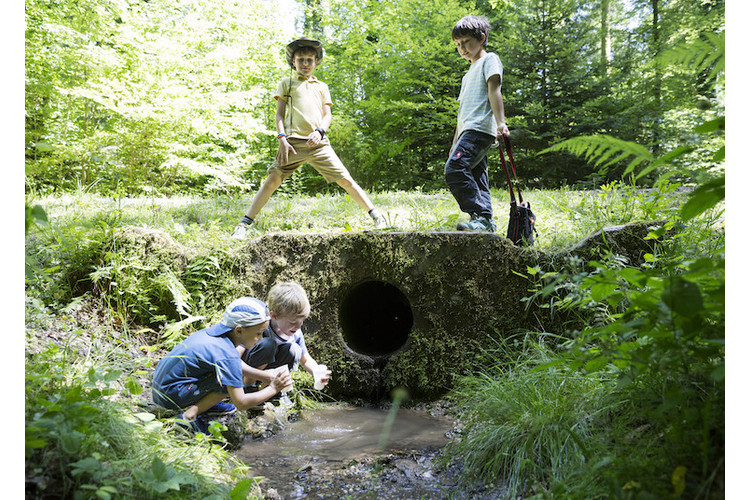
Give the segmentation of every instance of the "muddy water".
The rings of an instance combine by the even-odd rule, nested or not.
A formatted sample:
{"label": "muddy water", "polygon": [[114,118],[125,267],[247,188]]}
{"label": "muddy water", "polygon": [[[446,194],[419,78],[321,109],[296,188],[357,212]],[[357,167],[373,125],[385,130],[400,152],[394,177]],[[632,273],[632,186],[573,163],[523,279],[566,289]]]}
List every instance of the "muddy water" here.
{"label": "muddy water", "polygon": [[318,498],[322,499],[347,498],[407,499],[412,498],[436,499],[445,498],[455,485],[452,478],[438,475],[433,469],[433,462],[439,449],[449,443],[446,435],[454,425],[446,417],[433,417],[426,412],[400,408],[390,423],[387,410],[357,407],[335,407],[305,411],[297,421],[290,423],[276,435],[263,440],[248,439],[237,453],[238,457],[250,466],[249,475],[264,477],[260,487],[274,499],[272,489],[283,499]]}

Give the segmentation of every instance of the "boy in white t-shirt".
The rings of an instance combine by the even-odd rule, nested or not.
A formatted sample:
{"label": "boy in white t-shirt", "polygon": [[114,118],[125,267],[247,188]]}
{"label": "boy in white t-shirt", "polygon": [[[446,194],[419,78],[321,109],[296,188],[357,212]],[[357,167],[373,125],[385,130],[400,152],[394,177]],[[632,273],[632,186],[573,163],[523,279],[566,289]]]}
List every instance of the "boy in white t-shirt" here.
{"label": "boy in white t-shirt", "polygon": [[457,224],[457,230],[489,231],[494,232],[496,228],[494,221],[488,178],[488,151],[497,139],[509,134],[505,119],[501,90],[502,74],[502,64],[497,54],[486,51],[490,27],[486,17],[465,16],[453,28],[452,37],[461,56],[472,63],[462,80],[456,129],[450,155],[445,167],[445,179],[462,212],[470,214],[470,221]]}

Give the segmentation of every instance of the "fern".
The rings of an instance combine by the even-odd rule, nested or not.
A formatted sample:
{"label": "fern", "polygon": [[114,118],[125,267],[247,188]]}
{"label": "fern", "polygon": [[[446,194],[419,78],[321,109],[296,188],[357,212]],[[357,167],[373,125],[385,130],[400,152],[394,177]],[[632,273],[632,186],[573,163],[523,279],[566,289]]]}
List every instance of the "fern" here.
{"label": "fern", "polygon": [[666,63],[694,69],[700,73],[712,68],[707,78],[708,81],[715,79],[725,70],[725,30],[719,33],[715,33],[711,32],[703,33],[701,37],[691,42],[675,47],[670,50],[663,53],[661,57],[662,62]]}
{"label": "fern", "polygon": [[170,349],[176,345],[185,338],[188,336],[184,333],[191,324],[200,321],[205,320],[205,316],[198,316],[188,315],[187,317],[177,322],[165,325],[162,335],[163,335],[162,342],[167,349]]}
{"label": "fern", "polygon": [[601,170],[605,170],[611,166],[621,161],[630,160],[625,173],[631,172],[638,166],[644,163],[652,163],[654,159],[650,151],[645,147],[633,142],[621,140],[608,135],[577,136],[568,139],[543,150],[538,154],[544,154],[552,152],[566,151],[574,155],[584,157],[587,161],[591,162]]}
{"label": "fern", "polygon": [[156,284],[169,292],[176,309],[180,316],[189,316],[192,308],[190,303],[191,297],[183,284],[172,270],[165,270],[156,280]]}

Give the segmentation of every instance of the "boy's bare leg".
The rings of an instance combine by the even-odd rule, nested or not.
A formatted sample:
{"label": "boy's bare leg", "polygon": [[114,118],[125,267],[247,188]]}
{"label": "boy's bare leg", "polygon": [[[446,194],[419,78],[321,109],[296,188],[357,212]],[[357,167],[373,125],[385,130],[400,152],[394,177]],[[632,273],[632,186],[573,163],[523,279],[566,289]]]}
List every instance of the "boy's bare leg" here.
{"label": "boy's bare leg", "polygon": [[210,393],[205,396],[195,404],[186,409],[183,413],[183,418],[188,421],[196,420],[197,416],[203,413],[227,397],[229,397],[225,394],[217,393]]}
{"label": "boy's bare leg", "polygon": [[275,171],[271,171],[259,190],[256,194],[246,215],[251,219],[254,219],[270,198],[275,191],[275,190],[279,188],[283,181],[280,174]]}
{"label": "boy's bare leg", "polygon": [[349,179],[343,178],[336,181],[338,185],[342,187],[351,197],[355,202],[368,212],[374,208],[374,206],[369,198],[362,188],[355,182]]}

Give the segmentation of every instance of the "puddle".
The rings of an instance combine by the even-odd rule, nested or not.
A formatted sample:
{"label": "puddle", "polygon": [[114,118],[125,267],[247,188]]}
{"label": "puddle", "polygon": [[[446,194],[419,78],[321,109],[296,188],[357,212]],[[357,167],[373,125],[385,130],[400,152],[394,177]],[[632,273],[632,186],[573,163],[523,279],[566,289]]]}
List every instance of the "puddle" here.
{"label": "puddle", "polygon": [[248,439],[235,455],[249,466],[249,475],[264,477],[261,486],[264,492],[274,489],[282,499],[321,498],[364,498],[391,499],[417,498],[432,499],[445,498],[447,489],[454,485],[444,483],[446,478],[439,479],[432,469],[432,463],[439,450],[450,441],[445,435],[454,427],[449,418],[432,416],[428,412],[401,408],[397,412],[387,435],[382,431],[389,424],[388,410],[358,407],[335,407],[304,411],[298,420],[289,424],[277,434],[264,440]]}

